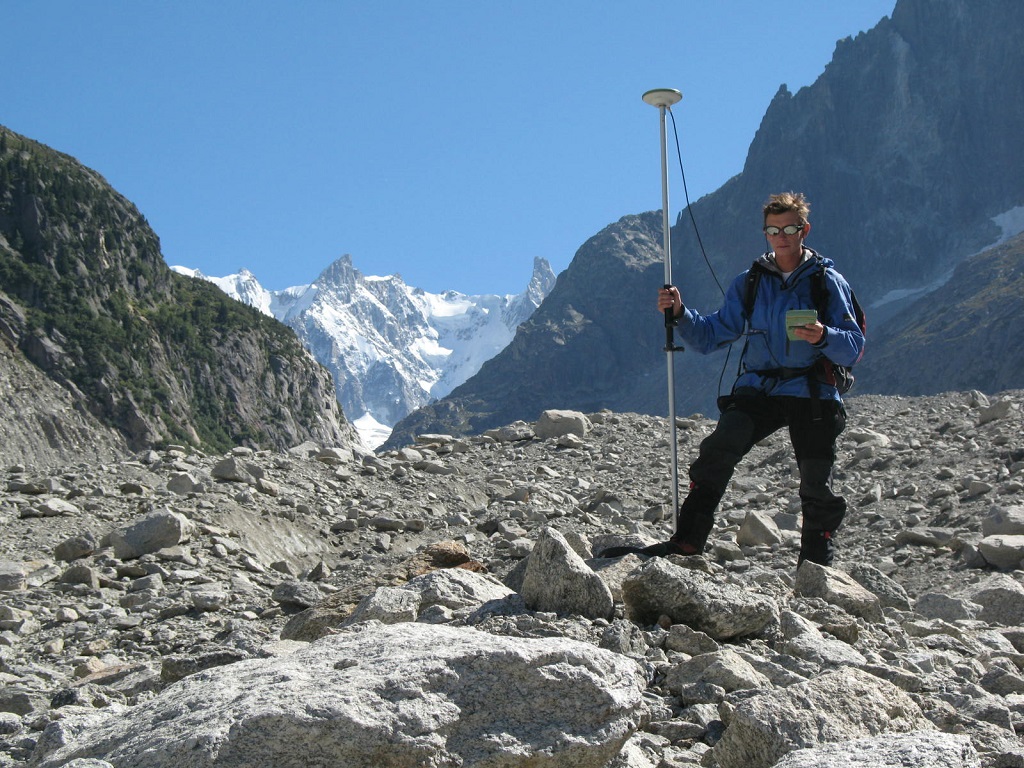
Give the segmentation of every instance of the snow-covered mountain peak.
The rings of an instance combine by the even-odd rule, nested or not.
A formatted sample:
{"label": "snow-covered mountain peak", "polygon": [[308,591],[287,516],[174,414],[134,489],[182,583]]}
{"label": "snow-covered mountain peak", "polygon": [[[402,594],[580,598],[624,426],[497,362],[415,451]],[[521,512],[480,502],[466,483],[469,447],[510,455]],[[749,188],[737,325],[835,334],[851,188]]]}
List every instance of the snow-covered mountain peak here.
{"label": "snow-covered mountain peak", "polygon": [[227,294],[291,326],[316,359],[332,371],[338,396],[347,417],[356,425],[367,444],[375,447],[385,441],[390,426],[415,409],[445,395],[472,375],[512,340],[517,327],[533,313],[553,286],[556,278],[547,260],[536,257],[530,283],[522,293],[503,295],[467,295],[451,289],[438,294],[405,284],[400,275],[363,276],[347,253],[325,268],[313,284],[267,292],[248,269],[217,279],[185,267],[171,267],[177,272],[213,282]]}

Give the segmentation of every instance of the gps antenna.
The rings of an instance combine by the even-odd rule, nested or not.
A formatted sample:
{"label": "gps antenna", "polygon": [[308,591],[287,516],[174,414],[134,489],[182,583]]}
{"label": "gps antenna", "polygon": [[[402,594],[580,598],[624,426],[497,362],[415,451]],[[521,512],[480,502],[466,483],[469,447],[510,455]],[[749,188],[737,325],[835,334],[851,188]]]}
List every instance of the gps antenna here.
{"label": "gps antenna", "polygon": [[[668,289],[672,284],[671,247],[671,233],[669,221],[669,200],[667,162],[666,111],[681,100],[682,94],[676,89],[654,89],[643,93],[642,101],[659,109],[660,135],[663,233],[664,285]],[[672,452],[671,473],[673,519],[678,520],[679,501],[677,428],[676,424],[673,352],[683,349],[674,345],[674,329],[676,322],[672,307],[665,309],[665,323],[669,418]]]}

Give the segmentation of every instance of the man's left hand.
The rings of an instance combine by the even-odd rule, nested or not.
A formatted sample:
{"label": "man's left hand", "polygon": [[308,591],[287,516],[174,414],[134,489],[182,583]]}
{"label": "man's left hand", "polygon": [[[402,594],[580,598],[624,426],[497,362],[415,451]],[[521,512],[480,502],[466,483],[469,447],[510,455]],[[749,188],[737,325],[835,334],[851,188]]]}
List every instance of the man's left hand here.
{"label": "man's left hand", "polygon": [[798,338],[813,344],[817,344],[821,342],[825,334],[825,328],[820,322],[816,322],[802,326],[793,327],[793,334]]}

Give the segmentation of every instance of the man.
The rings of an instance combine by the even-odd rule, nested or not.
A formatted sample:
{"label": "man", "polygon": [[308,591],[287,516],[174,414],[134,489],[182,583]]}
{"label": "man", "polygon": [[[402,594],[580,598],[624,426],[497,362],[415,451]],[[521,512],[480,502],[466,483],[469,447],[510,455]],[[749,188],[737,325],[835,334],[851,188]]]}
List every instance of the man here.
{"label": "man", "polygon": [[[806,560],[825,565],[832,564],[835,538],[846,512],[846,501],[832,492],[831,476],[836,455],[835,444],[847,421],[840,393],[827,375],[832,369],[828,361],[850,367],[862,356],[865,340],[857,319],[850,287],[829,261],[803,244],[810,231],[809,204],[801,193],[772,194],[763,209],[763,230],[772,250],[759,258],[752,269],[761,271],[749,319],[746,315],[747,271],[730,284],[722,308],[706,316],[684,306],[676,287],[659,290],[658,310],[671,309],[678,320],[678,332],[688,348],[704,354],[720,349],[746,334],[738,378],[729,397],[720,398],[721,416],[715,431],[702,442],[698,457],[689,468],[690,490],[678,511],[676,531],[668,541],[640,550],[644,555],[701,554],[714,524],[714,514],[738,462],[760,441],[784,426],[788,427],[800,474],[800,496],[803,520],[798,564]],[[828,305],[815,321],[804,314],[801,326],[786,325],[787,311],[815,309],[812,275],[823,270]]]}

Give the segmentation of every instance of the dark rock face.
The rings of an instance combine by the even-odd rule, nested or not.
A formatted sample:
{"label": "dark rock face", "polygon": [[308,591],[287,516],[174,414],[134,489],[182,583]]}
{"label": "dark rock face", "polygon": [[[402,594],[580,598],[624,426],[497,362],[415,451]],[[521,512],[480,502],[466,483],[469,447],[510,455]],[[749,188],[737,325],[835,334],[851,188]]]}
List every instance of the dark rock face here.
{"label": "dark rock face", "polygon": [[813,202],[816,246],[833,256],[868,304],[893,289],[924,286],[964,257],[994,242],[1000,233],[991,218],[1021,204],[1020,165],[1024,142],[1024,52],[1009,32],[1024,22],[1024,6],[1009,0],[987,0],[983,2],[903,0],[896,5],[893,15],[866,34],[839,42],[832,61],[814,84],[791,96],[784,86],[774,99],[751,146],[740,185],[762,196],[779,187],[804,190]]}
{"label": "dark rock face", "polygon": [[339,445],[355,439],[336,402],[330,375],[303,350],[291,330],[228,298],[212,285],[173,274],[162,260],[157,237],[134,206],[110,188],[102,178],[69,157],[0,128],[0,340],[72,394],[73,401],[104,423],[117,429],[132,449],[169,441],[223,448],[238,444],[285,449],[308,439]]}
{"label": "dark rock face", "polygon": [[872,353],[857,376],[865,391],[889,394],[921,395],[966,388],[992,392],[1020,381],[1024,367],[1024,349],[1018,341],[1024,333],[1024,235],[1019,235],[1006,243],[963,262],[946,285],[918,301],[898,315],[872,340]]}
{"label": "dark rock face", "polygon": [[[879,369],[864,381],[879,382],[888,375],[874,361],[888,359],[878,333],[907,302],[876,303],[895,292],[921,292],[940,282],[958,263],[1001,238],[995,218],[1024,204],[1019,178],[1024,150],[1024,51],[1015,32],[1024,25],[1024,6],[1014,0],[900,0],[892,15],[869,32],[839,42],[832,62],[814,84],[793,94],[782,85],[752,142],[743,172],[692,206],[704,251],[723,287],[766,248],[761,232],[761,206],[769,193],[791,189],[804,191],[812,202],[810,245],[834,260],[868,309],[870,335],[864,366]],[[422,431],[467,433],[519,419],[534,420],[544,407],[606,408],[661,414],[666,412],[664,333],[652,303],[662,280],[660,217],[646,214],[626,217],[585,243],[540,309],[511,345],[448,397],[398,423],[388,445],[399,445]],[[714,413],[719,378],[727,391],[734,373],[739,347],[731,356],[675,355],[677,413]],[[721,294],[704,261],[686,211],[673,228],[674,277],[688,306],[707,313],[720,306]],[[899,390],[887,385],[883,391],[931,392],[968,386],[989,391],[1021,383],[1022,368],[1007,363],[997,385],[976,378],[942,381],[936,368],[904,367]],[[947,371],[971,368],[951,358]]]}

